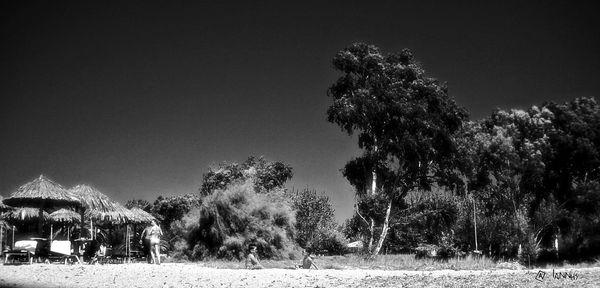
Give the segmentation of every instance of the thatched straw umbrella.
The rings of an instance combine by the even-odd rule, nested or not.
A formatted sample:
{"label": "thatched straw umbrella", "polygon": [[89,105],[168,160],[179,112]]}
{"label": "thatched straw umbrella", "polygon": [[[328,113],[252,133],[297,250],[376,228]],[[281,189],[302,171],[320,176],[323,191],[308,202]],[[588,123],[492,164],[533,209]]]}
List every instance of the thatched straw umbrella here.
{"label": "thatched straw umbrella", "polygon": [[114,208],[109,211],[91,210],[86,212],[87,217],[95,221],[100,222],[109,223],[115,225],[123,224],[127,224],[133,216],[131,212],[126,208],[117,202],[114,202]]}
{"label": "thatched straw umbrella", "polygon": [[0,213],[8,211],[12,209],[12,207],[10,207],[4,204],[3,201],[4,198],[0,195]]}
{"label": "thatched straw umbrella", "polygon": [[[11,222],[17,222],[33,220],[37,220],[40,216],[39,209],[26,207],[18,207],[4,214],[3,218]],[[46,221],[48,218],[49,214],[43,210],[41,214],[42,218],[39,220]]]}
{"label": "thatched straw umbrella", "polygon": [[133,208],[129,209],[132,215],[130,222],[136,224],[149,223],[156,219],[154,216],[147,212],[137,207],[131,207]]}
{"label": "thatched straw umbrella", "polygon": [[81,211],[81,226],[80,235],[83,236],[84,217],[86,214],[90,215],[91,236],[93,239],[93,220],[99,215],[101,216],[105,213],[111,213],[119,209],[119,204],[113,201],[107,196],[92,186],[86,185],[78,185],[68,190],[80,199],[83,208]]}
{"label": "thatched straw umbrella", "polygon": [[146,223],[146,224],[156,220],[154,216],[147,212],[137,207],[133,207],[130,209],[128,209],[128,224],[133,224],[133,230],[130,229],[129,225],[127,225],[126,247],[127,253],[127,257],[130,257],[131,248],[131,244],[130,240],[132,236],[135,238],[135,233],[138,224],[142,224]]}
{"label": "thatched straw umbrella", "polygon": [[30,207],[39,208],[39,213],[38,232],[41,236],[42,232],[43,216],[43,209],[46,208],[69,207],[76,207],[80,205],[80,200],[60,185],[42,175],[32,181],[25,184],[20,187],[7,198],[3,200],[4,204],[15,207]]}
{"label": "thatched straw umbrella", "polygon": [[155,217],[139,208],[128,209],[117,202],[114,202],[115,206],[114,210],[106,212],[101,212],[97,210],[92,210],[87,213],[89,218],[99,222],[107,222],[116,225],[126,225],[125,243],[125,247],[127,258],[129,259],[131,248],[130,238],[133,236],[129,225],[132,224],[134,225],[146,223],[150,223]]}
{"label": "thatched straw umbrella", "polygon": [[3,216],[4,212],[8,211],[12,208],[2,203],[3,198],[0,194],[0,249],[5,249],[2,246],[3,241],[5,233],[4,232],[5,230],[8,231],[8,229],[11,229],[11,227],[8,223],[3,220]]}
{"label": "thatched straw umbrella", "polygon": [[[128,250],[129,251],[131,250],[131,244],[129,241],[132,232],[134,238],[136,233],[138,224],[148,224],[152,222],[158,220],[154,216],[138,207],[133,207],[129,209],[130,215],[128,223],[133,224],[133,228],[131,233],[128,226],[127,240]],[[128,253],[129,258],[129,252]]]}
{"label": "thatched straw umbrella", "polygon": [[130,235],[129,228],[129,224],[135,221],[138,214],[136,214],[117,202],[113,202],[114,208],[109,211],[94,210],[86,211],[86,216],[90,219],[97,222],[104,223],[108,223],[112,225],[126,225],[125,247],[127,256],[129,259],[129,252],[130,248],[129,241]]}
{"label": "thatched straw umbrella", "polygon": [[48,218],[48,212],[42,211],[41,215],[41,219],[40,216],[39,209],[26,207],[18,207],[4,213],[2,217],[10,225],[8,228],[12,229],[13,238],[11,247],[14,246],[14,236],[16,228],[15,228],[14,224],[23,222],[27,221],[31,221],[38,220],[38,222],[45,222]]}
{"label": "thatched straw umbrella", "polygon": [[73,210],[64,208],[53,212],[49,214],[49,219],[54,223],[71,223],[80,222],[80,214]]}
{"label": "thatched straw umbrella", "polygon": [[[51,213],[48,218],[52,222],[51,227],[51,241],[53,236],[53,223],[59,223],[64,225],[69,224],[76,223],[80,222],[80,214],[73,210],[64,208],[58,210]],[[70,239],[70,225],[67,232],[67,239]]]}
{"label": "thatched straw umbrella", "polygon": [[118,205],[117,203],[113,201],[106,195],[101,192],[97,189],[93,187],[88,185],[82,184],[74,187],[69,190],[73,194],[80,199],[83,205],[86,210],[93,210],[105,212],[112,211],[116,209]]}

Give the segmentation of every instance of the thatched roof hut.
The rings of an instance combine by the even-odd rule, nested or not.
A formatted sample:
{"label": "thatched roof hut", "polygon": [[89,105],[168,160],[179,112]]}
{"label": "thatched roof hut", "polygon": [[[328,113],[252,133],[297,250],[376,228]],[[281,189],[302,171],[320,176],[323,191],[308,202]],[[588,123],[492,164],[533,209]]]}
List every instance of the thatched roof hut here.
{"label": "thatched roof hut", "polygon": [[64,188],[59,184],[49,179],[42,175],[39,176],[39,177],[21,186],[7,198],[2,201],[4,204],[15,207],[35,207],[39,208],[46,207],[53,207],[76,206],[80,205],[80,200]]}

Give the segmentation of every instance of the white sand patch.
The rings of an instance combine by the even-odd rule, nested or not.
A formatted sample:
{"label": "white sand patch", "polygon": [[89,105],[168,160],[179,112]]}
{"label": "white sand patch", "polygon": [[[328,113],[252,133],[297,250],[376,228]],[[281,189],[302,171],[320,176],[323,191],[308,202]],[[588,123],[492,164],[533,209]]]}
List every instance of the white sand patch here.
{"label": "white sand patch", "polygon": [[[519,277],[533,281],[538,270],[489,270],[473,271],[467,270],[407,271],[361,270],[305,270],[271,269],[258,270],[206,268],[195,264],[183,264],[167,263],[159,266],[147,264],[136,263],[132,264],[83,265],[38,264],[15,266],[0,266],[0,287],[145,287],[249,287],[362,287],[397,287],[416,286],[409,284],[429,283],[434,285],[442,280],[457,279],[467,284],[471,280],[486,277],[509,279],[513,277]],[[600,268],[576,269],[581,273],[599,274]],[[428,287],[432,285],[422,285]]]}

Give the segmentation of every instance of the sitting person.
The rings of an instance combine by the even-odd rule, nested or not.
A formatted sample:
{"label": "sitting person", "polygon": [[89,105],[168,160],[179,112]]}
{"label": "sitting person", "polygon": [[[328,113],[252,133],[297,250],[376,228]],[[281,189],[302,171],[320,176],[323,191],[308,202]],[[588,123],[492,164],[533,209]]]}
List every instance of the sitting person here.
{"label": "sitting person", "polygon": [[304,256],[301,267],[300,268],[306,269],[310,269],[313,267],[318,270],[319,269],[316,264],[315,264],[313,259],[311,256],[311,251],[307,249],[304,253],[303,251]]}
{"label": "sitting person", "polygon": [[252,245],[249,248],[249,252],[246,258],[246,260],[245,265],[246,269],[263,269],[264,267],[259,263],[257,255],[257,250],[256,246]]}
{"label": "sitting person", "polygon": [[103,244],[99,244],[99,245],[98,249],[93,257],[90,262],[90,264],[92,264],[101,263],[101,264],[105,263],[106,259],[106,249],[107,247]]}

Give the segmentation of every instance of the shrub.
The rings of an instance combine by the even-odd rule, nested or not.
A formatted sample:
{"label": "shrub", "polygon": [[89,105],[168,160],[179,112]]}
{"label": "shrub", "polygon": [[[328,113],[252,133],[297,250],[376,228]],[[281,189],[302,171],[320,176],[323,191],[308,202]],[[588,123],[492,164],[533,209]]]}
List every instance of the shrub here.
{"label": "shrub", "polygon": [[[293,191],[290,195],[293,201],[293,205],[296,210],[296,227],[297,235],[296,240],[299,245],[305,248],[310,248],[317,251],[327,251],[328,254],[344,254],[346,250],[347,239],[336,229],[338,225],[334,222],[334,210],[327,196],[307,188],[303,190]],[[276,222],[287,223],[287,219],[281,219]]]}
{"label": "shrub", "polygon": [[325,252],[330,255],[342,255],[348,252],[347,246],[348,242],[344,235],[340,232],[336,230],[321,230],[316,233],[315,240],[310,248],[315,251],[320,251]]}
{"label": "shrub", "polygon": [[256,193],[252,180],[239,184],[233,184],[222,190],[218,190],[205,197],[197,213],[196,225],[188,225],[186,229],[188,243],[194,247],[192,254],[192,259],[203,259],[207,257],[213,257],[227,259],[242,259],[248,246],[252,244],[256,246],[261,258],[286,258],[295,245],[293,240],[295,220],[293,211],[281,195],[284,191],[278,190],[261,193]]}

